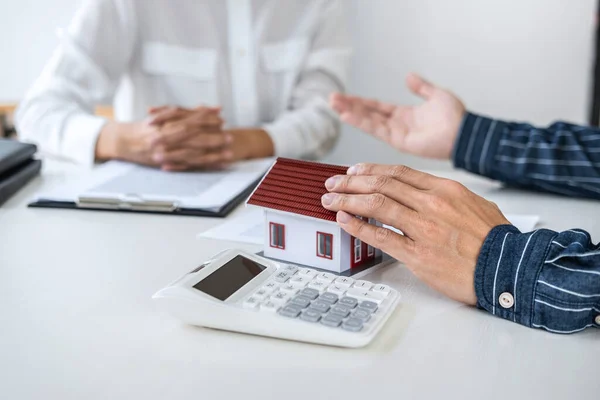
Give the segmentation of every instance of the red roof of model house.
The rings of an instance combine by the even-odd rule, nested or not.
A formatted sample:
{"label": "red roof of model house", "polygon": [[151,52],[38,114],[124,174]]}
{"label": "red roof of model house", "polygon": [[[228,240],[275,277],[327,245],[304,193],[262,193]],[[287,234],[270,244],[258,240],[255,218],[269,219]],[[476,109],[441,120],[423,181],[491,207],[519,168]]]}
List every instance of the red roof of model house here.
{"label": "red roof of model house", "polygon": [[346,175],[347,167],[283,158],[278,158],[275,163],[251,196],[247,202],[247,204],[298,214],[329,221],[336,221],[336,213],[322,207],[321,198],[327,191],[323,183],[330,177],[336,175]]}

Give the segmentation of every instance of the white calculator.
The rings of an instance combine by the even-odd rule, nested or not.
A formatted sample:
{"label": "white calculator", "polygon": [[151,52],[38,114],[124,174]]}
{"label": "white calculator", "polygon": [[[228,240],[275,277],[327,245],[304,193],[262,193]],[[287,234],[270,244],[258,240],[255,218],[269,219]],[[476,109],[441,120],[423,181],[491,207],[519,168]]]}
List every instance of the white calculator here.
{"label": "white calculator", "polygon": [[219,329],[277,338],[345,347],[361,347],[370,343],[381,329],[399,302],[400,294],[388,286],[336,275],[326,272],[280,263],[240,250],[228,250],[216,256],[155,294],[152,298],[168,313],[189,324]]}

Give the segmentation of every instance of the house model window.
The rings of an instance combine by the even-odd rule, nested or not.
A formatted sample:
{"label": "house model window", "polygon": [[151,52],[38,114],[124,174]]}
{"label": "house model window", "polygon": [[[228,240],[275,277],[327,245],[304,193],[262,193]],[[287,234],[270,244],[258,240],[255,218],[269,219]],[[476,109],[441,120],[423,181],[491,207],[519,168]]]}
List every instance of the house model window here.
{"label": "house model window", "polygon": [[270,246],[276,248],[281,249],[285,249],[285,226],[281,224],[274,223],[270,223]]}
{"label": "house model window", "polygon": [[[326,192],[325,181],[332,176],[346,174],[348,167],[283,158],[278,158],[249,198],[246,204],[261,208],[265,213],[264,234],[265,242],[263,256],[294,264],[308,266],[340,274],[354,268],[366,268],[375,264],[382,256],[381,250],[371,247],[347,233],[336,223],[336,213],[324,208],[321,203],[321,198]],[[363,219],[374,225],[381,226],[379,221]]]}
{"label": "house model window", "polygon": [[317,256],[322,258],[333,259],[333,248],[332,250],[333,242],[333,235],[325,233],[317,232]]}

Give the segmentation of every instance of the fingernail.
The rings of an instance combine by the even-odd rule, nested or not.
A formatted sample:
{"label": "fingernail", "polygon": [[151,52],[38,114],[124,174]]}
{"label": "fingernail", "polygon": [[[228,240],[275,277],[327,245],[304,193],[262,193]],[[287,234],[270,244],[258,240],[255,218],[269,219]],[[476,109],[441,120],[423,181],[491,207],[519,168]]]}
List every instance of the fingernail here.
{"label": "fingernail", "polygon": [[352,216],[349,214],[343,211],[339,211],[337,214],[337,221],[340,223],[345,224],[349,223],[352,219]]}
{"label": "fingernail", "polygon": [[322,196],[322,204],[325,206],[329,206],[334,202],[336,195],[331,193],[328,193]]}
{"label": "fingernail", "polygon": [[339,178],[335,176],[327,179],[325,183],[325,187],[329,190],[331,190],[335,188],[339,179]]}
{"label": "fingernail", "polygon": [[231,134],[226,134],[225,137],[225,142],[227,143],[231,143],[233,140],[233,138]]}
{"label": "fingernail", "polygon": [[361,164],[357,164],[352,166],[347,170],[347,174],[350,175],[357,175],[359,171]]}

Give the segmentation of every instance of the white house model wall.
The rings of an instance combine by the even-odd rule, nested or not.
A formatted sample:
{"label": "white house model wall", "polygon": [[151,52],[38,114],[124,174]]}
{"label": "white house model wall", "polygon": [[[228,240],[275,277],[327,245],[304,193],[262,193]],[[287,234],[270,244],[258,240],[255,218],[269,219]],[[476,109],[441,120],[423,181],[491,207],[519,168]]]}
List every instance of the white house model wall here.
{"label": "white house model wall", "polygon": [[[350,268],[349,257],[350,251],[349,247],[350,243],[349,235],[342,231],[336,223],[274,210],[265,209],[265,236],[264,255],[268,257],[336,272],[342,272]],[[317,232],[333,235],[332,250],[332,259],[317,257]],[[285,249],[271,247],[270,236],[271,222],[285,226]],[[341,243],[342,237],[345,237],[343,241],[348,243]],[[341,253],[348,253],[345,258]]]}

